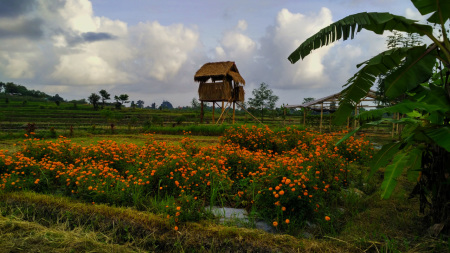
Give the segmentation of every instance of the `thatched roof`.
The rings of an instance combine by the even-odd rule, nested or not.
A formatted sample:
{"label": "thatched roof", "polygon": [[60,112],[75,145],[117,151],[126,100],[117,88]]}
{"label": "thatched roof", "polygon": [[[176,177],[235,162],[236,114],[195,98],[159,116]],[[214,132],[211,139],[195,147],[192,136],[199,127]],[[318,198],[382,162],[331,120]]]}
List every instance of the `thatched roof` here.
{"label": "thatched roof", "polygon": [[223,80],[224,76],[229,76],[237,83],[245,85],[245,81],[240,74],[234,62],[229,61],[225,62],[217,62],[207,63],[202,66],[196,73],[193,79],[198,82],[205,82],[210,78],[214,81],[219,80]]}

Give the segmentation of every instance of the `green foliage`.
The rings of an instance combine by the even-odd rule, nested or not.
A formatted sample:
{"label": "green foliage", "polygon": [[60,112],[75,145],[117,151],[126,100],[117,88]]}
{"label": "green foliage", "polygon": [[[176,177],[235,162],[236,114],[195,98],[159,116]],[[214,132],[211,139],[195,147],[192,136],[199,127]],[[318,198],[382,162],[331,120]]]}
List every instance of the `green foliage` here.
{"label": "green foliage", "polygon": [[105,105],[105,101],[110,99],[110,94],[105,90],[103,89],[99,91],[99,93],[101,97],[102,101],[102,105],[104,106]]}
{"label": "green foliage", "polygon": [[184,116],[179,116],[175,118],[176,123],[179,125],[186,121],[186,117]]}
{"label": "green foliage", "polygon": [[94,93],[90,93],[92,94],[88,97],[89,103],[91,103],[93,105],[94,109],[98,109],[98,103],[100,100],[100,96]]}
{"label": "green foliage", "polygon": [[259,88],[253,90],[252,93],[254,97],[253,98],[249,98],[249,102],[248,100],[249,105],[255,108],[260,110],[261,114],[261,120],[263,123],[263,118],[264,110],[266,109],[273,110],[275,107],[275,103],[279,100],[278,96],[274,95],[272,90],[268,88],[268,85],[264,83],[261,83]]}
{"label": "green foliage", "polygon": [[[403,117],[399,120],[383,119],[367,123],[344,137],[338,144],[362,128],[374,126],[387,122],[405,125],[404,131],[397,142],[385,145],[373,159],[371,175],[381,167],[385,167],[385,178],[381,186],[383,199],[389,197],[395,187],[399,175],[404,171],[413,182],[417,182],[418,170],[422,173],[418,183],[422,204],[421,211],[427,203],[427,198],[431,199],[431,214],[435,223],[448,222],[449,210],[442,203],[447,203],[450,199],[450,185],[443,180],[450,171],[450,167],[443,165],[450,157],[450,128],[448,127],[450,118],[450,44],[445,25],[450,17],[450,1],[411,0],[422,15],[431,14],[428,21],[437,25],[441,33],[440,40],[433,36],[433,26],[420,24],[415,21],[387,13],[361,13],[348,16],[321,30],[301,44],[288,58],[293,63],[307,56],[313,50],[331,43],[341,38],[345,40],[364,29],[380,34],[386,31],[408,32],[415,42],[403,44],[404,47],[397,48],[400,43],[394,38],[392,48],[358,65],[360,69],[344,86],[343,94],[335,119],[335,123],[342,123],[363,97],[367,94],[377,78],[385,76],[383,85],[380,89],[392,103],[397,105],[360,114],[359,119],[374,119],[386,113],[402,113]],[[417,36],[426,36],[433,42],[429,45],[415,46],[416,42],[421,39]]]}

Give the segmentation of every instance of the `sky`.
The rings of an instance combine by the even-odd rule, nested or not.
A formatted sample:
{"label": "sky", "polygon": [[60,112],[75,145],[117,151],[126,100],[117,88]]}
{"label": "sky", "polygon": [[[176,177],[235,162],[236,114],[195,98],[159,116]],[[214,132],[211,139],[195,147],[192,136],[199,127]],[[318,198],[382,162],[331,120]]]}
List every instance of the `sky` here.
{"label": "sky", "polygon": [[386,50],[386,39],[389,33],[378,35],[365,31],[358,33],[354,40],[340,41],[329,46],[318,49],[301,61],[291,65],[287,58],[303,41],[324,27],[346,16],[361,12],[388,12],[417,20],[422,18],[409,0],[189,0],[0,0],[0,81],[16,83],[51,95],[58,94],[66,100],[87,98],[92,93],[105,89],[112,95],[128,94],[131,101],[143,100],[146,106],[166,100],[176,106],[189,106],[193,98],[198,98],[198,84],[193,80],[195,72],[205,63],[220,61],[234,61],[245,82],[246,102],[253,92],[264,81],[279,99],[277,104],[301,104],[305,97],[321,98],[340,91],[345,83],[357,70],[356,65]]}

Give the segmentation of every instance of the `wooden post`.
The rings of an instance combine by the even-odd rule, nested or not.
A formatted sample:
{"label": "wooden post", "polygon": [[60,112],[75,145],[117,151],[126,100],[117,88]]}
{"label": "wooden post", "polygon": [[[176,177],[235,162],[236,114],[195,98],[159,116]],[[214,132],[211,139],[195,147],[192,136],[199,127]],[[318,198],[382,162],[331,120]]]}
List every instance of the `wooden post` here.
{"label": "wooden post", "polygon": [[356,116],[357,116],[358,109],[358,105],[356,105],[355,108],[354,116],[355,120],[354,118],[354,124],[353,129],[355,129],[357,124]]}
{"label": "wooden post", "polygon": [[[396,131],[395,131],[398,136],[400,133],[399,129],[399,125],[400,124],[396,123]],[[400,118],[400,113],[397,113],[397,115],[396,119],[399,120]]]}
{"label": "wooden post", "polygon": [[[393,139],[394,135],[395,128],[395,124],[394,122],[392,126],[392,131],[391,136]],[[393,119],[396,119],[396,113],[393,114]]]}
{"label": "wooden post", "polygon": [[213,102],[212,115],[212,123],[216,122],[215,121],[214,113],[215,111],[215,102]]}
{"label": "wooden post", "polygon": [[320,133],[322,133],[322,127],[323,113],[323,101],[321,104],[321,110],[320,125]]}
{"label": "wooden post", "polygon": [[203,123],[204,111],[204,104],[202,100],[201,102],[201,108],[200,119],[201,123]]}
{"label": "wooden post", "polygon": [[222,115],[223,113],[225,108],[224,107],[224,101],[222,101]]}
{"label": "wooden post", "polygon": [[233,118],[232,121],[234,125],[235,123],[235,102],[233,102]]}
{"label": "wooden post", "polygon": [[303,109],[303,126],[306,127],[306,117],[307,109],[305,106]]}
{"label": "wooden post", "polygon": [[329,112],[329,130],[331,133],[332,129],[332,125],[331,127],[332,123],[331,125],[332,120],[331,109]]}

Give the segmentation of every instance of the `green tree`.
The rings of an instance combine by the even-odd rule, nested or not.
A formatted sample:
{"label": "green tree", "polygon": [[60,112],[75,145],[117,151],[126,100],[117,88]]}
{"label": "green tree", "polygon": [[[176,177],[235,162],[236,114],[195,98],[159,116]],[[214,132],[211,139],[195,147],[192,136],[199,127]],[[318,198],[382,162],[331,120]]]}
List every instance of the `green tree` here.
{"label": "green tree", "polygon": [[308,97],[306,98],[304,98],[302,104],[308,103],[314,101],[315,99],[316,98]]}
{"label": "green tree", "polygon": [[145,108],[144,107],[144,101],[140,100],[139,99],[136,103],[137,107],[141,109]]}
{"label": "green tree", "polygon": [[104,107],[105,103],[105,101],[110,99],[110,94],[105,90],[103,89],[99,91],[100,97],[101,95],[102,103],[102,107]]}
{"label": "green tree", "polygon": [[191,102],[191,106],[193,109],[197,109],[200,108],[200,103],[197,98],[194,97]]}
{"label": "green tree", "polygon": [[275,103],[278,101],[279,97],[275,95],[274,95],[272,90],[268,88],[268,85],[264,83],[261,83],[259,88],[253,90],[252,93],[253,94],[253,98],[249,98],[249,105],[260,110],[261,114],[261,122],[263,122],[263,118],[264,112],[265,109],[272,110],[275,108]]}
{"label": "green tree", "polygon": [[100,96],[95,93],[92,93],[88,98],[89,103],[93,105],[94,109],[98,109],[98,103],[100,100]]}
{"label": "green tree", "polygon": [[[403,47],[418,46],[423,43],[421,38],[417,34],[411,33],[402,33],[397,31],[393,31],[392,35],[388,35],[386,42],[388,50],[389,49],[399,48]],[[390,99],[386,97],[384,92],[385,82],[386,77],[390,75],[397,68],[390,69],[386,74],[380,74],[377,80],[377,85],[376,96],[377,94],[376,104],[381,107],[392,104],[393,103],[397,103],[399,99],[403,99],[401,97],[395,100]]]}
{"label": "green tree", "polygon": [[[448,163],[450,159],[450,43],[446,25],[450,18],[450,1],[428,0],[411,0],[414,5],[422,15],[431,14],[427,20],[431,25],[420,24],[416,21],[388,13],[361,13],[348,16],[324,28],[301,44],[288,58],[293,63],[307,56],[314,50],[340,39],[354,38],[355,34],[363,29],[380,34],[387,30],[411,33],[422,37],[427,36],[432,42],[428,45],[409,45],[396,46],[358,65],[360,69],[345,85],[339,107],[334,118],[335,123],[342,123],[358,103],[369,91],[379,76],[386,75],[383,88],[384,94],[388,99],[393,100],[403,97],[397,104],[385,108],[364,112],[359,115],[359,119],[371,119],[386,113],[403,113],[405,117],[396,121],[387,118],[363,124],[360,129],[386,122],[402,123],[404,127],[400,140],[384,145],[371,162],[371,175],[381,167],[385,167],[385,176],[381,188],[383,198],[389,198],[396,185],[398,177],[404,172],[416,186],[412,194],[418,194],[420,198],[422,212],[429,207],[429,216],[434,223],[448,224],[450,209],[450,167]],[[439,38],[433,35],[433,26],[438,27],[440,34]],[[355,130],[341,140],[348,138]]]}
{"label": "green tree", "polygon": [[131,102],[129,100],[128,102],[129,96],[126,94],[122,94],[118,96],[117,95],[113,98],[117,101],[115,102],[118,102],[123,105],[123,104]]}

